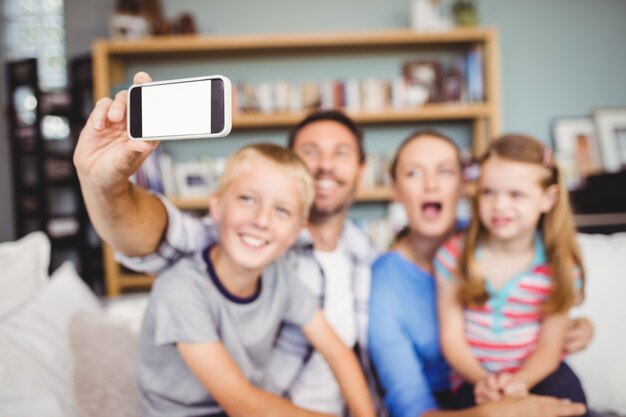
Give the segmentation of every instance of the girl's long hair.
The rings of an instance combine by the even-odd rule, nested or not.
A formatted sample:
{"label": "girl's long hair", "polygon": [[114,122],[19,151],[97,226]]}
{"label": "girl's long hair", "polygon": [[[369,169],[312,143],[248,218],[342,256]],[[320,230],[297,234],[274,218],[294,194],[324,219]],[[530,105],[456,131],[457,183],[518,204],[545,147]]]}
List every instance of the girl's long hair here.
{"label": "girl's long hair", "polygon": [[[558,188],[557,201],[552,209],[541,217],[538,225],[544,244],[553,284],[552,292],[542,307],[543,314],[552,314],[566,311],[576,303],[582,300],[583,288],[577,291],[574,284],[574,274],[578,275],[584,284],[585,273],[573,223],[573,218],[565,185],[549,149],[536,139],[522,135],[505,135],[494,141],[480,161],[481,166],[491,157],[496,156],[508,160],[539,165],[545,168],[546,174],[541,183],[544,189],[555,184]],[[459,296],[463,304],[473,306],[483,306],[488,300],[489,296],[486,290],[484,277],[475,255],[476,247],[488,233],[479,218],[479,191],[472,198],[472,218],[466,236],[460,263],[460,274],[463,278],[460,287]]]}

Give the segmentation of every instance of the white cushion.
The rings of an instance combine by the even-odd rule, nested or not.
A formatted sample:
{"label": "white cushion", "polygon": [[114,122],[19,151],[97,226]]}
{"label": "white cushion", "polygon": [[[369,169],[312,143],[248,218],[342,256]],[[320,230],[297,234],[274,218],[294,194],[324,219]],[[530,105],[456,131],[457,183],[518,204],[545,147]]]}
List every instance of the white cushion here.
{"label": "white cushion", "polygon": [[0,243],[0,320],[9,315],[29,300],[48,280],[48,272],[50,256],[50,243],[46,235],[42,232],[34,232],[15,242]]}
{"label": "white cushion", "polygon": [[137,347],[137,335],[125,326],[108,320],[104,314],[82,312],[73,316],[69,326],[69,335],[73,364],[73,390],[77,411],[81,417],[138,417],[140,413],[139,398],[135,375]]}
{"label": "white cushion", "polygon": [[77,274],[71,263],[64,263],[52,276],[49,282],[18,310],[0,321],[0,393],[0,417],[71,417],[75,415],[70,386],[70,355],[68,339],[68,324],[71,317],[78,311],[101,311],[101,306],[98,300]]}
{"label": "white cushion", "polygon": [[147,310],[149,298],[149,293],[136,293],[138,294],[124,295],[109,299],[104,308],[104,314],[107,322],[123,326],[130,330],[135,334],[139,333],[145,312]]}
{"label": "white cushion", "polygon": [[568,361],[581,380],[585,389],[590,407],[597,410],[616,412],[626,416],[626,233],[619,233],[611,236],[579,234],[578,238],[587,275],[585,300],[582,305],[574,310],[573,315],[588,317],[592,322],[595,329],[594,337],[587,349],[570,357]]}

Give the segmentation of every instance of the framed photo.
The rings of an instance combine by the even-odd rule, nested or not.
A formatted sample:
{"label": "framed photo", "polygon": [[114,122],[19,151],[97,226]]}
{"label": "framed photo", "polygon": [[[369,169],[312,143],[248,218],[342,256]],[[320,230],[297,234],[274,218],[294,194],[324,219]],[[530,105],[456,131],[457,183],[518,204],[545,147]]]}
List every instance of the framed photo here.
{"label": "framed photo", "polygon": [[175,168],[176,184],[180,198],[192,198],[209,197],[215,185],[211,179],[211,174],[208,166],[198,161],[190,161],[177,164]]}
{"label": "framed photo", "polygon": [[593,116],[597,130],[604,169],[609,172],[616,172],[626,167],[626,107],[622,108],[614,108],[598,109],[593,112]]}
{"label": "framed photo", "polygon": [[559,118],[554,121],[553,126],[554,149],[556,161],[562,172],[565,177],[568,188],[575,188],[579,186],[586,176],[602,171],[602,166],[599,148],[593,119],[588,117],[574,117],[572,118]]}
{"label": "framed photo", "polygon": [[439,62],[435,61],[413,61],[404,63],[403,68],[403,74],[409,86],[417,86],[425,89],[428,93],[427,102],[434,102],[439,101],[440,95],[441,73],[441,68]]}

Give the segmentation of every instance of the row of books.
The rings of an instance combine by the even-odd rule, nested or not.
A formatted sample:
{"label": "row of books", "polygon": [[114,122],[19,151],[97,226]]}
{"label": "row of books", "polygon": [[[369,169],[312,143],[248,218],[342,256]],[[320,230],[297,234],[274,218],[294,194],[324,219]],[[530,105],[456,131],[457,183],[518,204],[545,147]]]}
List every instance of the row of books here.
{"label": "row of books", "polygon": [[375,78],[295,82],[279,81],[270,81],[257,83],[239,82],[233,84],[233,108],[236,113],[295,113],[308,112],[318,109],[344,108],[347,112],[378,112],[388,110],[400,110],[414,108],[429,102],[482,102],[485,98],[483,50],[479,45],[469,49],[466,53],[434,60],[414,60],[405,62],[402,67],[402,74],[392,79]]}
{"label": "row of books", "polygon": [[400,231],[407,225],[407,217],[405,209],[400,203],[392,202],[387,207],[387,212],[385,217],[376,219],[354,219],[356,223],[368,236],[379,250],[383,251],[388,250],[395,240]]}
{"label": "row of books", "polygon": [[134,176],[134,182],[141,187],[163,194],[170,197],[193,198],[207,196],[215,189],[218,180],[225,167],[226,158],[204,156],[190,161],[180,162],[174,162],[171,157],[159,147],[146,160]]}
{"label": "row of books", "polygon": [[[178,162],[173,161],[171,156],[158,147],[145,161],[134,177],[134,182],[141,187],[163,194],[169,197],[190,198],[208,196],[216,186],[219,177],[223,171],[226,163],[226,158],[204,156],[190,161]],[[390,178],[388,172],[388,163],[389,159],[386,154],[369,154],[364,174],[362,186],[368,188],[390,186]]]}
{"label": "row of books", "polygon": [[391,186],[391,178],[389,172],[390,156],[385,153],[381,153],[377,154],[367,154],[367,161],[363,175],[361,186],[366,189],[385,187]]}
{"label": "row of books", "polygon": [[285,81],[265,82],[254,84],[245,82],[234,84],[233,101],[233,108],[236,112],[245,113],[296,113],[309,112],[319,109],[343,108],[348,112],[378,112],[390,109],[398,110],[417,107],[424,104],[428,99],[422,93],[419,86],[412,85],[402,78],[390,80],[370,78],[363,80],[336,80],[317,82],[290,83]]}

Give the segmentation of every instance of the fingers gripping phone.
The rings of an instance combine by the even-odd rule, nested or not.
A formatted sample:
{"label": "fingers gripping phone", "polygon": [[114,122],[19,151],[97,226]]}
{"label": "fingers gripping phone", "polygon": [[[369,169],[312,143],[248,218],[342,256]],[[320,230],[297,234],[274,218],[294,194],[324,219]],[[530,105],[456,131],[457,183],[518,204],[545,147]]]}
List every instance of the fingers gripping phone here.
{"label": "fingers gripping phone", "polygon": [[231,98],[231,84],[229,79],[220,75],[208,76],[155,82],[133,85],[129,88],[127,112],[127,128],[129,137],[134,140],[166,140],[223,137],[230,133],[232,125]]}

